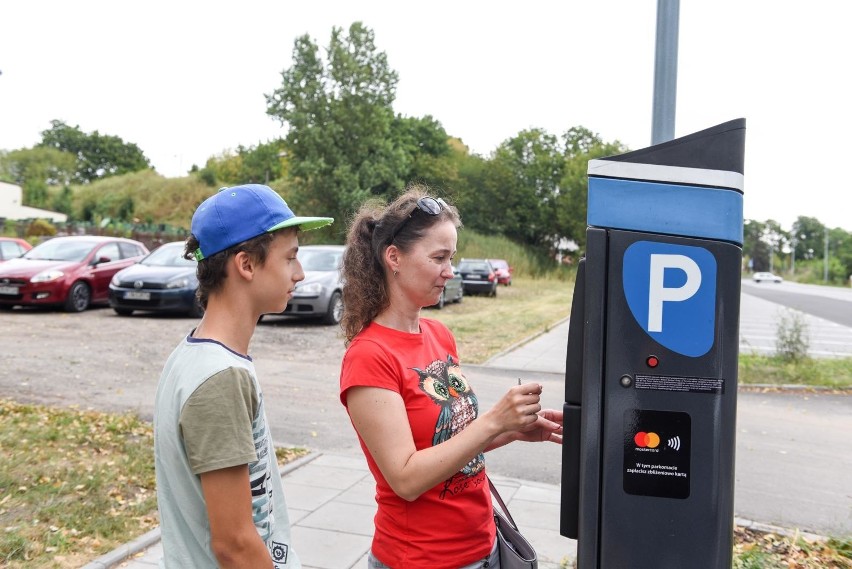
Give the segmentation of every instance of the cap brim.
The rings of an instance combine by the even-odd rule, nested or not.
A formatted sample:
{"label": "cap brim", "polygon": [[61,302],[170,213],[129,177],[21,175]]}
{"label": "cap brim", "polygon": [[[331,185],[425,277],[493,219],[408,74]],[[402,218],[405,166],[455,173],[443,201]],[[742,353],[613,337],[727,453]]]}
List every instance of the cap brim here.
{"label": "cap brim", "polygon": [[304,231],[308,231],[320,228],[332,224],[335,218],[321,217],[300,217],[296,216],[280,223],[267,230],[267,232],[272,232],[283,228],[297,226]]}

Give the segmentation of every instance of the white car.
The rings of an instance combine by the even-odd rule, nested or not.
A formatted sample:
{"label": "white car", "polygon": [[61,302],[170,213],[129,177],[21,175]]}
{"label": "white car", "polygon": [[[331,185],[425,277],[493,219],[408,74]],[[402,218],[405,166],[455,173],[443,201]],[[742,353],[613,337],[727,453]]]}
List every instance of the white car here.
{"label": "white car", "polygon": [[783,278],[774,274],[770,272],[755,272],[752,278],[754,282],[758,283],[763,282],[770,282],[781,283],[783,282]]}

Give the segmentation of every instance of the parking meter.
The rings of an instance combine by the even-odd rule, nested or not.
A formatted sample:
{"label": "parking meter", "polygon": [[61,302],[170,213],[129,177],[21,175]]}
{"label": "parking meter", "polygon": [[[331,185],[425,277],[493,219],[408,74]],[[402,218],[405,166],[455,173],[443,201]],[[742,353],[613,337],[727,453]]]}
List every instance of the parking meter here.
{"label": "parking meter", "polygon": [[732,550],[739,310],[743,228],[742,205],[745,119],[737,119],[684,137],[625,154],[588,162],[588,225],[585,257],[579,263],[569,324],[564,405],[566,438],[563,444],[561,534],[578,540],[578,569],[729,569]]}

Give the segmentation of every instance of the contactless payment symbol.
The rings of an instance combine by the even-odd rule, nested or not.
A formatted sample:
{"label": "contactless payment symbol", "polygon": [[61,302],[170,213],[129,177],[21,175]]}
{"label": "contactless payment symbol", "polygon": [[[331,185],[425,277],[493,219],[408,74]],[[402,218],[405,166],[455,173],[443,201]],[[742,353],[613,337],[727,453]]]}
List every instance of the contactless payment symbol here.
{"label": "contactless payment symbol", "polygon": [[623,441],[623,488],[626,493],[635,495],[682,499],[688,498],[690,494],[691,476],[691,418],[688,413],[639,409],[626,409],[623,414],[624,437]]}
{"label": "contactless payment symbol", "polygon": [[628,305],[638,324],[657,342],[667,348],[680,354],[692,357],[702,356],[710,350],[714,342],[717,263],[714,256],[706,249],[699,247],[647,241],[639,241],[630,245],[625,252],[623,260],[623,288]]}

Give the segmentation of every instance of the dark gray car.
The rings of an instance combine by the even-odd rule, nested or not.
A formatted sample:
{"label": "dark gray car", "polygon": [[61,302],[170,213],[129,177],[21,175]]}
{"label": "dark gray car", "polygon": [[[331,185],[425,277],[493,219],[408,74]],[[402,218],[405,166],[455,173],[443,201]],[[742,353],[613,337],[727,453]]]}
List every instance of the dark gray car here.
{"label": "dark gray car", "polygon": [[306,245],[299,248],[298,256],[305,274],[305,279],[297,284],[293,297],[282,314],[303,317],[318,317],[327,325],[339,324],[343,310],[341,275],[340,271],[345,245]]}
{"label": "dark gray car", "polygon": [[462,278],[464,294],[476,293],[485,294],[489,296],[496,296],[498,281],[496,272],[490,262],[485,259],[462,259],[459,264],[458,271]]}

